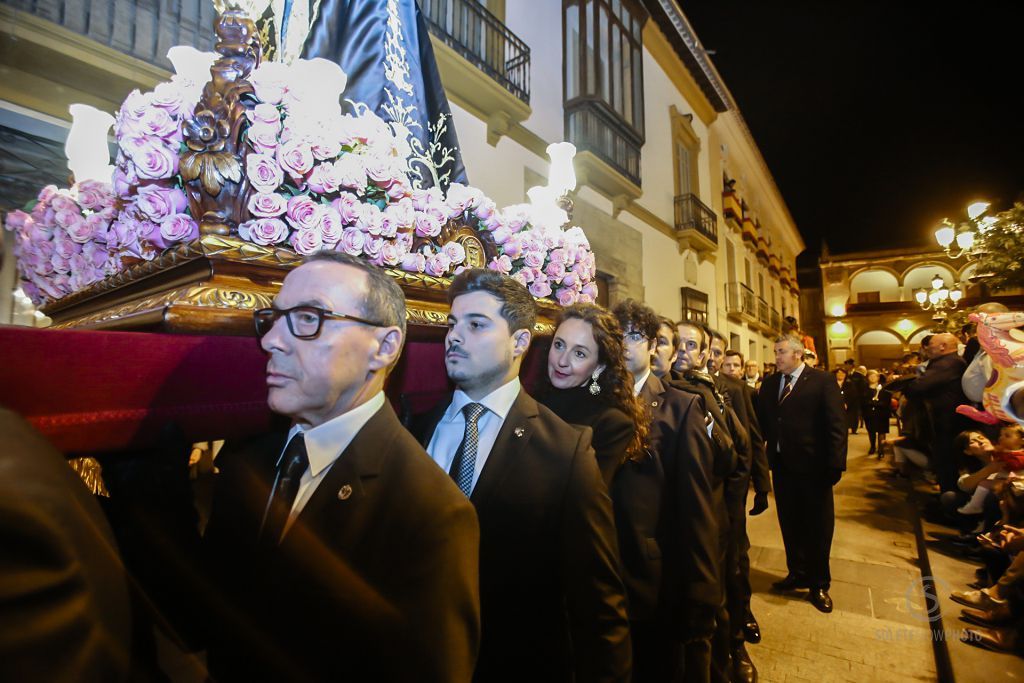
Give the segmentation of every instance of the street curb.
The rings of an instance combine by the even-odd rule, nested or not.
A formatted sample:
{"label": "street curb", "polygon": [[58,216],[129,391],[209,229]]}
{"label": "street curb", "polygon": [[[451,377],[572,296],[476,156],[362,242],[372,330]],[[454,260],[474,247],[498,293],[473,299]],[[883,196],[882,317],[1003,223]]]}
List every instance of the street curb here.
{"label": "street curb", "polygon": [[921,516],[926,501],[922,501],[919,493],[910,482],[901,482],[913,511],[913,524],[926,607],[929,615],[929,622],[932,635],[932,644],[936,667],[936,671],[939,683],[955,683],[954,670],[947,640],[940,600],[934,581]]}

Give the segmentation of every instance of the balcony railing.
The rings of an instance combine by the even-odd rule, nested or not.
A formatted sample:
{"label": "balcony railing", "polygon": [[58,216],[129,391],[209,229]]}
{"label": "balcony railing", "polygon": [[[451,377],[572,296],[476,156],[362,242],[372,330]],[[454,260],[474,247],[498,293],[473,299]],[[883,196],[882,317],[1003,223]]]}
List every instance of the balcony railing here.
{"label": "balcony railing", "polygon": [[675,197],[675,226],[677,231],[694,229],[716,244],[718,243],[717,224],[717,218],[712,209],[707,206],[694,194],[688,194]]}
{"label": "balcony railing", "polygon": [[504,25],[501,21],[476,0],[420,0],[420,6],[432,32],[446,44],[467,60],[483,71],[519,99],[528,104],[530,97],[530,48]]}
{"label": "balcony railing", "polygon": [[170,70],[171,65],[166,56],[168,49],[176,45],[192,46],[202,51],[212,51],[215,39],[213,27],[216,12],[211,0],[0,0],[2,4],[47,20],[133,57]]}
{"label": "balcony railing", "polygon": [[726,295],[727,313],[731,315],[743,317],[756,322],[758,313],[757,308],[757,298],[752,289],[743,283],[735,282],[730,282],[726,284]]}
{"label": "balcony railing", "polygon": [[642,137],[630,128],[604,103],[598,100],[577,100],[566,104],[566,138],[575,145],[579,151],[589,151],[596,155],[636,185],[641,185],[640,168],[641,149],[643,142]]}
{"label": "balcony railing", "polygon": [[766,300],[761,297],[757,297],[757,314],[758,322],[762,324],[766,328],[770,327],[771,322],[770,315],[770,308]]}
{"label": "balcony railing", "polygon": [[773,307],[770,311],[770,327],[773,332],[781,333],[782,329],[782,318],[778,310]]}

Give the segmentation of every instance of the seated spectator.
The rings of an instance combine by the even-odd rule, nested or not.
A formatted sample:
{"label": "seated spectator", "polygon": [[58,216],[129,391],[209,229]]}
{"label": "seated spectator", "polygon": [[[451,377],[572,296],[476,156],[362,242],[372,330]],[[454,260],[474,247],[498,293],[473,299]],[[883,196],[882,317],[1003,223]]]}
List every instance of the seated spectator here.
{"label": "seated spectator", "polygon": [[[965,532],[969,530],[981,531],[981,517],[985,510],[986,499],[992,494],[997,480],[1006,478],[1007,465],[996,457],[996,448],[985,435],[977,431],[966,431],[959,434],[954,441],[955,451],[971,458],[981,464],[972,472],[961,474],[956,482],[960,492],[947,491],[943,493],[940,500],[959,528]],[[970,496],[965,503],[961,504],[965,497],[963,493]]]}

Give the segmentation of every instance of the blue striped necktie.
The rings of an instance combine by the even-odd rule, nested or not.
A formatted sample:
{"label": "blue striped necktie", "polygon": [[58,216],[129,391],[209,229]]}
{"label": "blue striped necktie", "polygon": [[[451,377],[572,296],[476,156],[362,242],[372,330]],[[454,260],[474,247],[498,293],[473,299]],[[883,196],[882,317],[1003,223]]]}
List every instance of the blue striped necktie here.
{"label": "blue striped necktie", "polygon": [[784,379],[785,383],[783,387],[782,392],[779,398],[779,402],[780,404],[788,397],[792,390],[792,384],[793,376],[788,374],[784,375]]}

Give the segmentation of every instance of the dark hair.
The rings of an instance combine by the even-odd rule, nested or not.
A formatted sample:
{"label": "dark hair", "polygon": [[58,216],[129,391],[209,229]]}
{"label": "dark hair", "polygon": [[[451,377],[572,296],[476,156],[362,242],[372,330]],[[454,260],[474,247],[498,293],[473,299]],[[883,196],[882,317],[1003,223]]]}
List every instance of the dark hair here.
{"label": "dark hair", "polygon": [[855,362],[853,359],[849,358],[844,361],[844,365],[854,366]]}
{"label": "dark hair", "polygon": [[968,446],[969,446],[970,440],[972,434],[983,434],[980,430],[970,429],[961,432],[954,437],[953,441],[954,453],[965,454]]}
{"label": "dark hair", "polygon": [[667,326],[671,331],[671,338],[673,349],[677,349],[680,344],[680,336],[676,324],[670,319],[666,317],[659,317],[659,330],[661,326]]}
{"label": "dark hair", "polygon": [[1005,431],[1010,430],[1015,432],[1022,437],[1024,437],[1024,426],[1014,423],[1004,423],[1000,428],[1000,434]]}
{"label": "dark hair", "polygon": [[838,373],[843,373],[844,379],[849,376],[849,373],[844,366],[839,366],[833,371],[833,375],[838,379]]}
{"label": "dark hair", "polygon": [[563,309],[556,322],[556,329],[567,319],[578,319],[589,324],[598,349],[598,361],[606,366],[598,382],[602,388],[602,396],[608,395],[607,402],[624,412],[634,424],[633,436],[625,452],[625,457],[638,462],[646,458],[650,418],[643,403],[633,394],[634,379],[625,366],[623,340],[623,330],[617,319],[606,309],[595,304],[579,303]]}
{"label": "dark hair", "polygon": [[728,346],[727,341],[723,334],[713,328],[711,328],[707,325],[703,325],[704,331],[708,335],[710,339],[718,340],[724,343],[722,344]]}
{"label": "dark hair", "polygon": [[447,295],[449,306],[459,296],[473,292],[485,292],[495,297],[502,303],[501,316],[508,324],[510,333],[522,329],[533,331],[537,317],[536,303],[525,286],[517,280],[492,270],[477,268],[466,270],[454,277]]}
{"label": "dark hair", "polygon": [[740,358],[740,363],[745,363],[744,357],[742,353],[736,350],[731,349],[727,349],[724,354],[725,357],[736,356]]}
{"label": "dark hair", "polygon": [[702,351],[709,348],[710,342],[704,326],[699,323],[687,320],[682,320],[677,323],[677,331],[679,326],[686,326],[696,330],[700,333],[701,340],[700,345],[700,350]]}
{"label": "dark hair", "polygon": [[934,335],[927,335],[923,337],[920,343],[920,348],[927,348],[930,342]]}
{"label": "dark hair", "polygon": [[322,250],[307,257],[303,263],[330,262],[354,268],[366,274],[367,280],[367,293],[360,305],[362,315],[384,326],[401,328],[403,343],[406,335],[406,301],[403,291],[396,281],[382,269],[363,259],[341,252],[330,250]]}
{"label": "dark hair", "polygon": [[651,344],[655,343],[659,326],[659,318],[650,307],[633,299],[627,299],[617,305],[612,312],[624,331],[635,330],[644,335]]}

